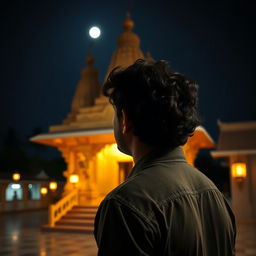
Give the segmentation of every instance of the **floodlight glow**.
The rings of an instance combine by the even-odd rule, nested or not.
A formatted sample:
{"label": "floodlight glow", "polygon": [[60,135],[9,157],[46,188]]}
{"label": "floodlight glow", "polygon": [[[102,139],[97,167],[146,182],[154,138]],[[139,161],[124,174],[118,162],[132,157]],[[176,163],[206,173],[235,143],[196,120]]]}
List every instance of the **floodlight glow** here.
{"label": "floodlight glow", "polygon": [[91,27],[89,31],[89,34],[91,38],[95,39],[99,37],[101,33],[100,29],[98,27],[94,26],[95,27]]}

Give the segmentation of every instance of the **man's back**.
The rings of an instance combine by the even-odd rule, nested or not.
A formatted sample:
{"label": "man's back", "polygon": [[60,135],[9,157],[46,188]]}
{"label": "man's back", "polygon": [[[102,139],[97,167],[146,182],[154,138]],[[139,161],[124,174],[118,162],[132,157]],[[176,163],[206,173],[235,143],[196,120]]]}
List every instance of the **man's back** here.
{"label": "man's back", "polygon": [[99,255],[179,255],[222,256],[235,255],[234,249],[235,239],[235,221],[231,210],[221,194],[213,183],[200,172],[187,164],[181,148],[177,148],[164,154],[154,152],[141,159],[135,166],[126,182],[122,184],[110,193],[102,203],[97,214],[95,222],[95,236],[99,249]]}

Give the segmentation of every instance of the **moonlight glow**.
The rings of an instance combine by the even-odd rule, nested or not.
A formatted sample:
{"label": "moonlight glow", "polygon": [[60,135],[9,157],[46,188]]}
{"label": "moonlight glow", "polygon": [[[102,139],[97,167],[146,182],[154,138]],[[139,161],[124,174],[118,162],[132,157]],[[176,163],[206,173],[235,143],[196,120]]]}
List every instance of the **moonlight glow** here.
{"label": "moonlight glow", "polygon": [[99,37],[101,33],[100,29],[98,27],[94,26],[95,27],[91,27],[89,31],[89,33],[90,37],[95,39]]}

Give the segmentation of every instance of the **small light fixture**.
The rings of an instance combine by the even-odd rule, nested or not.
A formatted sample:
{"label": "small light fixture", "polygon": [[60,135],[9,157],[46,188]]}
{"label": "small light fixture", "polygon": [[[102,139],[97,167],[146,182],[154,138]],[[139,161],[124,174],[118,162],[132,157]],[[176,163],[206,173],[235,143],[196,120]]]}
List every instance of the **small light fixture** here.
{"label": "small light fixture", "polygon": [[48,193],[48,189],[46,187],[42,187],[40,190],[40,191],[42,195],[46,195]]}
{"label": "small light fixture", "polygon": [[17,189],[17,190],[21,188],[21,185],[19,184],[13,184],[12,183],[11,188],[15,190]]}
{"label": "small light fixture", "polygon": [[232,170],[232,177],[235,178],[236,181],[240,182],[244,181],[244,180],[246,177],[246,163],[242,162],[236,162],[234,163],[233,163],[231,168]]}
{"label": "small light fixture", "polygon": [[73,174],[69,176],[71,177],[69,179],[70,183],[77,184],[79,181],[79,176],[77,174]]}
{"label": "small light fixture", "polygon": [[53,181],[52,180],[49,184],[49,186],[50,190],[55,191],[57,188],[57,182]]}
{"label": "small light fixture", "polygon": [[20,174],[16,172],[14,174],[13,172],[12,179],[15,181],[19,181],[20,179]]}

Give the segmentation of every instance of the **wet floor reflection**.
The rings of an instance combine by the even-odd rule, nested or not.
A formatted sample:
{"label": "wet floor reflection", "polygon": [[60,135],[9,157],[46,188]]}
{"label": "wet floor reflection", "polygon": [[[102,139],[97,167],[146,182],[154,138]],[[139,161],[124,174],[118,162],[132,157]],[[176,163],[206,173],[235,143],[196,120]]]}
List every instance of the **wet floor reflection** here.
{"label": "wet floor reflection", "polygon": [[67,233],[59,233],[41,232],[40,228],[41,224],[47,224],[47,211],[34,211],[32,212],[28,212],[5,214],[0,214],[0,223],[1,227],[0,232],[0,255],[3,256],[39,256],[54,256],[63,255],[78,256],[82,255],[89,256],[96,256],[96,245],[92,235]]}
{"label": "wet floor reflection", "polygon": [[[47,223],[47,210],[43,211],[37,211],[6,214],[0,214],[0,256],[61,256],[65,255],[72,256],[93,256],[97,255],[97,250],[93,235],[66,233],[61,233],[41,232],[40,226]],[[256,256],[256,224],[241,224],[238,226],[237,245],[237,251],[236,256]]]}

